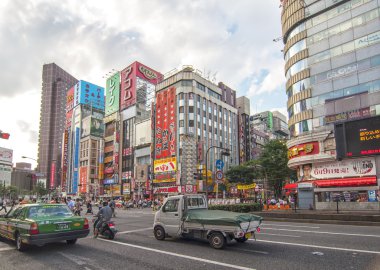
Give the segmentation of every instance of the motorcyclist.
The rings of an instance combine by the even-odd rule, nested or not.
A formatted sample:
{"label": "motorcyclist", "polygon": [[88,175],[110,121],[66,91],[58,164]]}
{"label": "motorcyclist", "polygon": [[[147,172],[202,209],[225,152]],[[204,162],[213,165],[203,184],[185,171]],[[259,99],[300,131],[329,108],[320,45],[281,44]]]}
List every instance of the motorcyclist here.
{"label": "motorcyclist", "polygon": [[106,200],[103,202],[103,206],[99,211],[99,212],[94,216],[99,218],[95,221],[96,223],[94,231],[94,235],[95,239],[98,235],[99,233],[99,230],[105,222],[109,222],[111,220],[112,216],[112,210],[109,206]]}

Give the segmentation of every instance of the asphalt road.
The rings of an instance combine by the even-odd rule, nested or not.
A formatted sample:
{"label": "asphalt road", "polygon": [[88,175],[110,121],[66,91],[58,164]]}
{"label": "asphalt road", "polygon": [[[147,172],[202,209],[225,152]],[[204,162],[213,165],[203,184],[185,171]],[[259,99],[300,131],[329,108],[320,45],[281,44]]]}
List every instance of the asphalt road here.
{"label": "asphalt road", "polygon": [[115,220],[119,233],[114,241],[110,241],[99,238],[94,240],[91,236],[84,239],[80,239],[75,246],[69,246],[64,243],[51,244],[41,247],[33,247],[22,253],[15,250],[14,244],[3,239],[0,240],[0,269],[44,269],[69,269],[98,270],[121,269],[216,269],[220,270],[225,269],[308,269],[357,269],[380,270],[380,227],[373,227],[318,224],[292,223],[278,222],[264,222],[256,242],[253,238],[243,244],[233,242],[223,250],[216,250],[210,247],[207,242],[182,239],[168,239],[160,242],[153,237],[152,227],[154,215],[150,209],[139,210],[135,209],[127,211],[118,211]]}

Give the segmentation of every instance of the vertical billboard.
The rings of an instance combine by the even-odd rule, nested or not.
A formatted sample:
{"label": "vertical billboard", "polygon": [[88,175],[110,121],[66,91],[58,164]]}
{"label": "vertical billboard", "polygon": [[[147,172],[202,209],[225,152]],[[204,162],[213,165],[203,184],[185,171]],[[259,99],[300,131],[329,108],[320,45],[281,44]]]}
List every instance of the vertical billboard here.
{"label": "vertical billboard", "polygon": [[136,95],[137,87],[137,77],[145,81],[155,85],[161,80],[162,76],[160,73],[138,62],[134,62],[129,66],[123,70],[122,70],[120,75],[121,79],[120,90],[120,110],[124,110],[133,105],[137,103],[137,93]]}
{"label": "vertical billboard", "polygon": [[87,167],[80,167],[80,193],[86,193],[87,191]]}
{"label": "vertical billboard", "polygon": [[120,94],[120,74],[119,72],[107,79],[106,84],[106,96],[105,115],[107,116],[119,110]]}
{"label": "vertical billboard", "polygon": [[55,178],[56,168],[56,164],[54,160],[51,165],[51,169],[50,184],[50,189],[53,189],[55,186]]}
{"label": "vertical billboard", "polygon": [[74,86],[67,91],[66,100],[66,128],[70,127],[71,125],[73,111],[74,103]]}
{"label": "vertical billboard", "polygon": [[88,82],[81,80],[74,87],[74,107],[75,107],[80,104],[83,104],[88,105],[94,108],[99,109],[104,111],[104,105],[105,101],[104,96],[104,88]]}
{"label": "vertical billboard", "polygon": [[103,120],[98,119],[94,118],[91,118],[91,123],[90,134],[93,136],[100,137],[102,138],[104,134],[105,126],[103,122]]}
{"label": "vertical billboard", "polygon": [[77,193],[78,191],[78,177],[79,171],[78,173],[79,165],[79,155],[80,137],[80,129],[81,128],[77,127],[75,133],[74,152],[74,163],[73,182],[72,191],[73,193]]}
{"label": "vertical billboard", "polygon": [[162,91],[157,94],[156,112],[155,147],[155,159],[160,159],[175,156],[176,152],[176,87],[172,87],[163,91]]}
{"label": "vertical billboard", "polygon": [[67,179],[68,157],[68,152],[69,134],[69,130],[65,130],[63,136],[62,158],[62,162],[61,166],[62,170],[61,183],[62,191],[65,192],[66,192]]}

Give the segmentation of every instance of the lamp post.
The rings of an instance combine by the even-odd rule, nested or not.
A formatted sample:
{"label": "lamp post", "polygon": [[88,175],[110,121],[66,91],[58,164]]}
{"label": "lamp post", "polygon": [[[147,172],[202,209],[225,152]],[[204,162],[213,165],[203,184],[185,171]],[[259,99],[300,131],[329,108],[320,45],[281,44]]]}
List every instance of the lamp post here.
{"label": "lamp post", "polygon": [[215,146],[211,146],[207,149],[206,154],[206,163],[205,161],[206,169],[206,179],[205,183],[206,193],[206,199],[208,203],[208,187],[207,183],[208,177],[208,154],[210,149],[215,148],[221,149],[225,151],[221,153],[224,156],[230,156],[229,149],[223,147]]}
{"label": "lamp post", "polygon": [[36,183],[33,183],[33,178],[32,181],[32,191],[36,185],[37,185],[39,181],[38,182],[39,178],[38,180],[39,174],[40,172],[39,171],[38,160],[37,159],[25,156],[21,156],[21,158],[25,159],[29,159],[33,160],[37,163],[36,170],[37,174],[36,172]]}

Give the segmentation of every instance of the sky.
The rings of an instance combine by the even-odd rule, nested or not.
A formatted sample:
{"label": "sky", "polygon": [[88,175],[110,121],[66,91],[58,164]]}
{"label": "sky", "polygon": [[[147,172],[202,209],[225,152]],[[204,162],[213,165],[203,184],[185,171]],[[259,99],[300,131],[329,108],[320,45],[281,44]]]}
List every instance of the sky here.
{"label": "sky", "polygon": [[[1,0],[0,5],[0,130],[11,134],[10,140],[0,140],[0,147],[13,149],[13,162],[30,162],[35,168],[38,154],[38,142],[42,80],[42,65],[53,62],[78,79],[87,81],[105,87],[105,75],[114,69],[121,70],[134,61],[138,61],[164,74],[176,68],[180,69],[184,65],[190,65],[219,82],[223,82],[238,92],[237,96],[247,96],[250,100],[251,114],[268,110],[272,111],[277,110],[286,115],[286,103],[283,50],[283,44],[272,40],[281,37],[280,0],[131,0],[127,1],[73,0],[62,1],[54,0]],[[33,159],[21,159],[22,155]]]}

